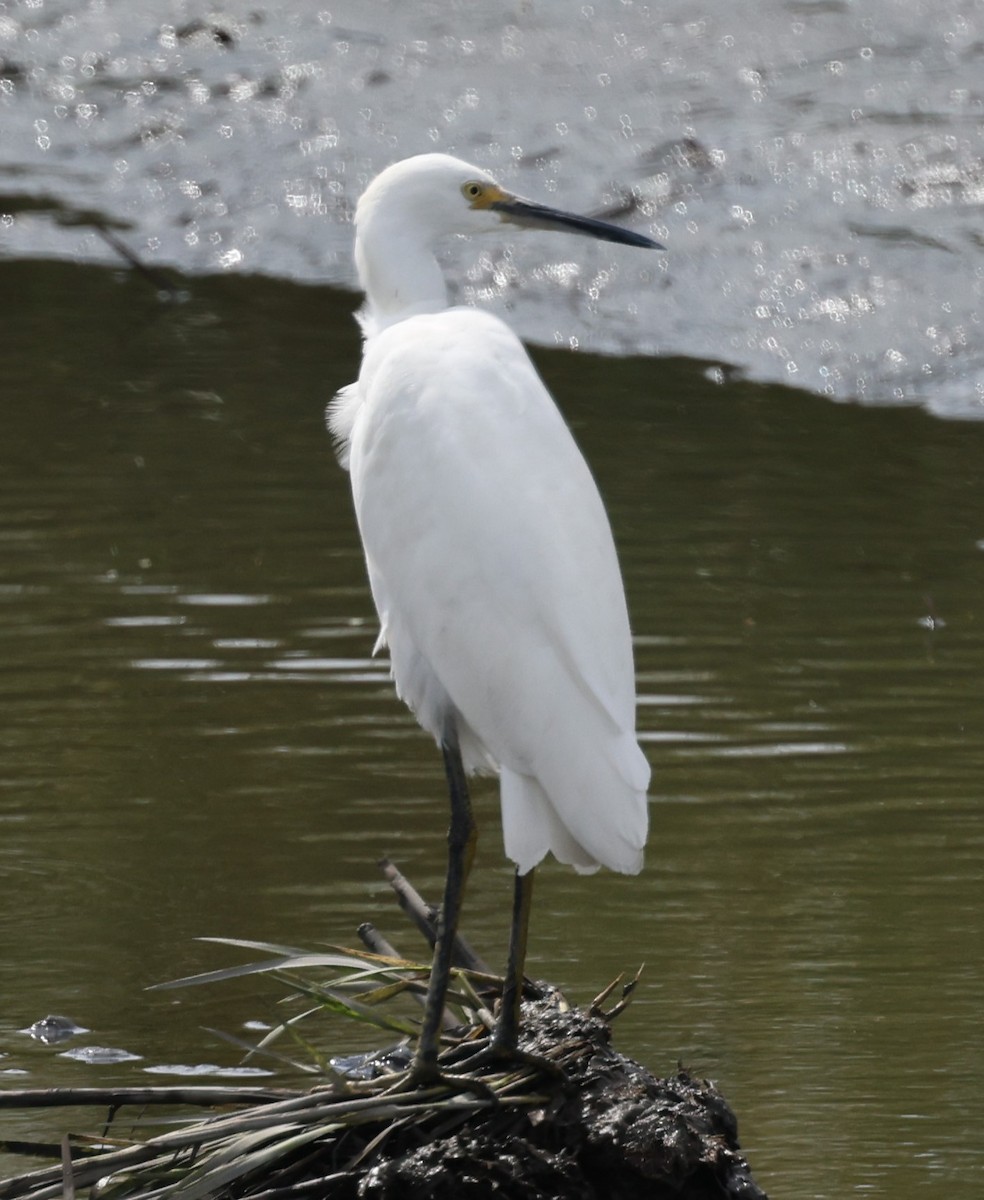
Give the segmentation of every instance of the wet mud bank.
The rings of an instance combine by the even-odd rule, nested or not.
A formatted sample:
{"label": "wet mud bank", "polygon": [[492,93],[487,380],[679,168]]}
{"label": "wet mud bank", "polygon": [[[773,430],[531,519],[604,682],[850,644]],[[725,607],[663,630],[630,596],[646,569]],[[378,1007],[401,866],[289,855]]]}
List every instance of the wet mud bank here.
{"label": "wet mud bank", "polygon": [[562,1043],[568,1047],[563,1080],[549,1085],[551,1093],[541,1106],[519,1110],[504,1105],[480,1112],[451,1129],[447,1114],[437,1119],[426,1140],[394,1137],[380,1147],[372,1167],[340,1182],[338,1197],[379,1200],[409,1197],[446,1197],[587,1200],[658,1200],[663,1197],[681,1200],[717,1200],[724,1197],[765,1200],[766,1193],[757,1185],[739,1147],[736,1116],[713,1084],[682,1071],[659,1080],[641,1066],[613,1050],[610,1025],[600,1016],[578,1011],[563,1012],[548,1000],[524,1007],[524,1048],[535,1054]]}
{"label": "wet mud bank", "polygon": [[[715,1086],[682,1070],[662,1080],[612,1048],[610,1014],[569,1008],[558,992],[524,1005],[521,1057],[513,1062],[489,1063],[487,1030],[476,1025],[440,1057],[440,1068],[451,1085],[411,1088],[405,1074],[388,1067],[373,1079],[342,1080],[304,1092],[241,1088],[67,1089],[5,1094],[0,1103],[6,1109],[108,1105],[110,1117],[100,1138],[66,1135],[60,1145],[0,1144],[6,1152],[62,1158],[58,1165],[0,1180],[0,1200],[43,1200],[59,1194],[109,1198],[192,1196],[231,1200],[321,1197],[337,1200],[593,1200],[766,1200],[739,1148],[736,1116]],[[158,1105],[217,1107],[214,1115],[138,1142],[127,1125],[135,1107],[147,1111]],[[357,1057],[379,1062],[379,1054]]]}

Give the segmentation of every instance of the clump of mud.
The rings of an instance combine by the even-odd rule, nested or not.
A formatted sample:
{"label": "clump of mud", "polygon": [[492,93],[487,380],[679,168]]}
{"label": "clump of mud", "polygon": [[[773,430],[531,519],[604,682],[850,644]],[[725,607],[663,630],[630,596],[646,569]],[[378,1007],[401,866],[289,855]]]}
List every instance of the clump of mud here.
{"label": "clump of mud", "polygon": [[[612,1049],[609,1024],[600,1015],[558,1008],[551,1000],[523,1005],[523,1050],[534,1056],[563,1047],[563,1078],[541,1078],[537,1083],[544,1102],[532,1107],[497,1106],[458,1117],[445,1110],[426,1125],[391,1131],[369,1157],[371,1164],[334,1183],[331,1195],[342,1200],[533,1200],[702,1200],[766,1200],[739,1150],[736,1116],[712,1084],[682,1071],[662,1080]],[[368,1142],[379,1133],[360,1131]]]}

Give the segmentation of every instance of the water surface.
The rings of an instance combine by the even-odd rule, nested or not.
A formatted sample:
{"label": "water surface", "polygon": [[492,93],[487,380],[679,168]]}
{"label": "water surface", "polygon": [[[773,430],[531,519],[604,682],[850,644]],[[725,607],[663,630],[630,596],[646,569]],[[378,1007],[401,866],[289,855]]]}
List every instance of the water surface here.
{"label": "water surface", "polygon": [[[984,673],[984,428],[914,410],[831,404],[790,390],[723,381],[701,361],[603,358],[553,351],[536,357],[598,476],[618,536],[635,631],[643,744],[654,766],[652,838],[643,876],[581,878],[553,864],[540,873],[530,969],[586,1002],[617,973],[647,966],[636,1000],[617,1025],[618,1046],[660,1072],[684,1064],[717,1080],[740,1116],[743,1142],[760,1182],[775,1196],[977,1197],[984,1156],[979,1127],[984,1041],[981,1034]],[[387,851],[433,896],[441,885],[445,807],[439,756],[394,698],[384,663],[370,657],[376,631],[347,491],[321,423],[324,401],[358,369],[352,297],[310,286],[238,276],[185,279],[186,303],[163,303],[142,278],[54,261],[0,262],[0,292],[10,298],[0,356],[6,398],[0,412],[0,741],[0,1086],[167,1082],[158,1069],[237,1065],[238,1053],[208,1032],[276,1018],[277,990],[256,980],[182,992],[144,992],[147,984],[238,961],[234,952],[193,940],[202,935],[273,939],[301,946],[353,942],[356,924],[371,917],[410,953],[417,951],[373,867]],[[493,962],[505,956],[509,871],[502,857],[493,787],[478,793],[483,840],[465,915],[468,933]],[[90,1030],[68,1046],[111,1046],[142,1057],[117,1064],[83,1064],[17,1032],[48,1013],[66,1014]],[[37,1134],[38,1119],[3,1118],[9,1135]],[[351,1046],[350,1029],[324,1035]]]}
{"label": "water surface", "polygon": [[984,23],[976,0],[815,0],[671,2],[524,0],[502,5],[390,0],[300,0],[283,6],[233,0],[213,12],[183,0],[41,0],[0,8],[0,253],[114,260],[97,227],[108,225],[145,259],[191,271],[262,272],[296,280],[352,283],[350,211],[369,178],[394,159],[429,150],[449,151],[492,170],[518,191],[584,211],[610,213],[667,243],[669,255],[651,262],[563,237],[489,237],[481,253],[451,251],[463,295],[511,313],[526,337],[544,344],[703,357],[755,378],[867,403],[918,403],[946,416],[984,415],[981,204],[984,197]]}

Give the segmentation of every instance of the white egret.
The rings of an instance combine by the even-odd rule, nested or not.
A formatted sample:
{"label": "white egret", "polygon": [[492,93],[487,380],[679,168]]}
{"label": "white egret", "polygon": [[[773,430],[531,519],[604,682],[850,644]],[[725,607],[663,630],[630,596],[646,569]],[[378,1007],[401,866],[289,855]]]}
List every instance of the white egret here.
{"label": "white egret", "polygon": [[603,865],[626,874],[641,870],[646,835],[649,766],[636,741],[633,656],[624,593],[609,523],[594,480],[570,433],[517,336],[499,318],[469,307],[451,307],[433,246],[444,235],[501,231],[503,223],[578,233],[634,246],[662,249],[646,236],[526,201],[502,189],[485,171],[444,154],[425,154],[389,166],[367,187],[355,211],[355,260],[367,301],[359,316],[366,340],[360,376],[329,405],[329,425],[351,479],[356,514],[381,629],[377,648],[388,647],[397,691],[443,751],[451,804],[447,878],[414,1077],[421,1081],[437,1074],[438,1035],[462,895],[476,840],[465,772],[498,771],[505,853],[517,865],[509,965],[493,1046],[501,1052],[515,1051],[533,870],[548,852],[583,873]]}

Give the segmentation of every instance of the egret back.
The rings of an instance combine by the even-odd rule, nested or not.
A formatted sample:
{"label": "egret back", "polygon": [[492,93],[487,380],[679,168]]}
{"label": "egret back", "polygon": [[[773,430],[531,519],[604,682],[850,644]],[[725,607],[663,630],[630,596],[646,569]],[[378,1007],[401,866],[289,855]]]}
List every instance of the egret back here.
{"label": "egret back", "polygon": [[548,852],[584,871],[602,864],[627,873],[640,870],[646,833],[649,767],[635,740],[635,696],[631,641],[621,578],[607,516],[589,469],[517,337],[495,317],[467,308],[407,317],[368,340],[360,380],[334,403],[332,430],[344,441],[372,589],[398,690],[424,727],[440,741],[453,718],[469,769],[500,769],[506,852],[525,872]]}

